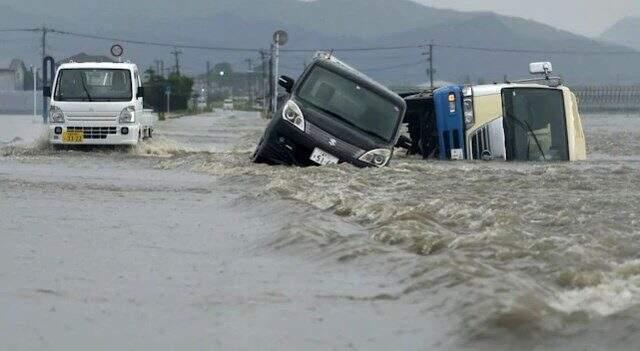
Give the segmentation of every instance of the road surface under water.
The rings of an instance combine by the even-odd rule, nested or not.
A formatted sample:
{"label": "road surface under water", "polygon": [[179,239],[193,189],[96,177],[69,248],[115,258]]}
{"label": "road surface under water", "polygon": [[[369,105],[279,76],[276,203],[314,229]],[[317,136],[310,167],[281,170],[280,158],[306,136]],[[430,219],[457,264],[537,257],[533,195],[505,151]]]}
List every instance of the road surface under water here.
{"label": "road surface under water", "polygon": [[271,167],[251,164],[248,158],[266,123],[253,113],[217,113],[160,122],[155,139],[133,149],[52,150],[39,137],[38,125],[25,116],[0,116],[0,219],[0,341],[7,349],[236,349],[240,350],[271,349],[445,350],[546,349],[627,350],[640,348],[640,155],[640,116],[584,116],[590,161],[575,163],[428,162],[398,154],[388,169],[357,169],[348,165],[320,168]]}

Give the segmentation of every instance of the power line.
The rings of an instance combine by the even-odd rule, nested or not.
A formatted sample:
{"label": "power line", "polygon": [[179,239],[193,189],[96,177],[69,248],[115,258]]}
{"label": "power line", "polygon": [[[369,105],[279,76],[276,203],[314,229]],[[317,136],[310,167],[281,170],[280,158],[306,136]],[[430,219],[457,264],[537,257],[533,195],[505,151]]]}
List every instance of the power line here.
{"label": "power line", "polygon": [[193,45],[161,42],[137,40],[110,37],[88,34],[84,34],[66,31],[54,30],[50,30],[51,33],[90,39],[111,41],[141,45],[163,47],[168,47],[180,49],[190,49],[201,50],[222,51],[249,52],[258,52],[259,49],[255,48],[241,48],[225,47],[213,46]]}
{"label": "power line", "polygon": [[590,51],[568,50],[546,50],[524,49],[496,48],[498,47],[484,47],[468,46],[445,44],[434,44],[434,47],[465,50],[491,52],[514,53],[524,53],[547,54],[576,55],[640,55],[639,51],[630,50],[622,51]]}
{"label": "power line", "polygon": [[18,29],[0,29],[0,32],[37,32],[42,30],[42,28],[22,28]]}
{"label": "power line", "polygon": [[[439,44],[435,43],[433,44],[421,44],[394,46],[356,47],[334,48],[331,49],[336,52],[363,52],[388,51],[414,49],[422,49],[431,45],[436,48],[443,48],[464,50],[490,52],[513,53],[548,54],[571,55],[640,55],[640,51],[628,50],[605,51],[581,50],[555,50],[525,49],[490,47],[485,47],[458,45],[443,43]],[[49,33],[90,39],[121,42],[140,45],[188,49],[218,51],[243,52],[259,52],[259,48],[248,48],[184,44],[154,41],[137,40],[65,31],[55,29],[33,28],[17,28],[15,29],[0,29],[0,32],[40,32],[45,30]],[[296,53],[307,53],[329,49],[311,48],[301,48],[299,49],[282,49],[283,52]]]}
{"label": "power line", "polygon": [[309,49],[284,49],[281,51],[288,52],[316,52],[320,50],[326,51],[343,52],[358,52],[381,51],[401,50],[410,49],[418,49],[424,47],[424,45],[409,45],[405,46],[387,46],[371,47],[349,48],[341,48]]}
{"label": "power line", "polygon": [[365,72],[375,72],[384,71],[402,68],[419,66],[424,64],[424,60],[419,60],[421,61],[414,62],[395,65],[376,67],[359,69],[360,71]]}

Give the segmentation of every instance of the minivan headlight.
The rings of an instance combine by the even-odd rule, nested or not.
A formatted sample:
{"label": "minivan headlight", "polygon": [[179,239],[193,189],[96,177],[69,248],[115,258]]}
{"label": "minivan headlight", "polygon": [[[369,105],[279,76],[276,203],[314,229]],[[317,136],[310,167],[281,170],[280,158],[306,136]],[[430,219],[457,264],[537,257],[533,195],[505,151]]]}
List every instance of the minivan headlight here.
{"label": "minivan headlight", "polygon": [[305,132],[305,120],[302,112],[300,108],[293,100],[289,100],[285,105],[282,112],[282,118],[286,121],[292,124],[302,131]]}
{"label": "minivan headlight", "polygon": [[359,158],[359,160],[368,163],[377,167],[382,167],[386,165],[389,161],[391,157],[391,150],[387,149],[376,149],[367,152]]}
{"label": "minivan headlight", "polygon": [[464,117],[466,126],[471,127],[475,122],[474,107],[473,103],[473,99],[469,97],[465,98],[464,97],[463,103]]}
{"label": "minivan headlight", "polygon": [[50,106],[49,111],[49,119],[50,123],[59,124],[63,124],[65,121],[64,113],[63,112],[59,107],[55,106]]}
{"label": "minivan headlight", "polygon": [[119,116],[119,123],[123,124],[124,123],[134,123],[135,121],[135,108],[131,106],[128,107],[122,110]]}

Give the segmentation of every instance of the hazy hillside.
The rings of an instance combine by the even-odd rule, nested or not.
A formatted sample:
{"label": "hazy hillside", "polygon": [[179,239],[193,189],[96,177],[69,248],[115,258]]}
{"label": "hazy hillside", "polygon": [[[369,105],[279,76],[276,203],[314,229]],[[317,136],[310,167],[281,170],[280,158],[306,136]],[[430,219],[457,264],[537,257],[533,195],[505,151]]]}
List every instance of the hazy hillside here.
{"label": "hazy hillside", "polygon": [[621,20],[602,34],[601,39],[605,40],[634,48],[640,51],[640,17],[631,17]]}
{"label": "hazy hillside", "polygon": [[[268,48],[272,32],[277,29],[287,29],[292,38],[286,49],[314,48],[333,49],[356,47],[411,45],[433,43],[458,46],[559,51],[623,51],[628,49],[579,36],[535,22],[487,13],[450,11],[426,7],[408,0],[320,0],[309,2],[294,0],[273,0],[266,2],[251,0],[193,0],[186,6],[177,6],[174,0],[117,0],[96,4],[88,14],[85,8],[75,6],[74,0],[60,0],[50,9],[31,7],[29,16],[19,13],[39,0],[23,0],[22,5],[14,4],[0,8],[0,28],[40,26],[44,23],[63,29],[85,33],[144,40],[214,46]],[[435,61],[438,80],[458,81],[465,78],[492,80],[526,75],[527,63],[536,60],[553,60],[557,71],[574,83],[596,83],[609,82],[640,83],[640,72],[636,69],[637,55],[585,55],[512,53],[436,48]],[[421,48],[394,51],[336,52],[377,79],[390,83],[417,83],[426,81],[424,59]],[[248,69],[244,59],[258,60],[258,54],[242,52],[183,50],[182,63],[184,72],[194,74],[203,72],[206,62],[230,61],[240,70]],[[112,42],[51,35],[47,46],[48,52],[59,59],[79,52],[106,54]],[[4,43],[0,59],[18,56],[36,60],[40,49],[37,34],[0,33],[0,43]],[[173,61],[169,48],[125,44],[127,58],[148,66],[156,59],[164,60],[167,68]],[[282,52],[283,72],[293,75],[299,73],[311,54],[307,52]],[[127,14],[122,8],[132,9]]]}

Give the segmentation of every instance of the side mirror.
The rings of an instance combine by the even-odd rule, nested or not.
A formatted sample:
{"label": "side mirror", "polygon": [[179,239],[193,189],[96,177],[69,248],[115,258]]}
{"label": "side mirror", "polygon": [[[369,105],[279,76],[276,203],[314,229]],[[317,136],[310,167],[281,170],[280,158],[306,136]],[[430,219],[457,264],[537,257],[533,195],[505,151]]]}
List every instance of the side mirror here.
{"label": "side mirror", "polygon": [[281,76],[278,80],[278,84],[282,87],[284,88],[287,93],[291,93],[295,84],[295,80],[287,76]]}
{"label": "side mirror", "polygon": [[136,98],[144,98],[144,87],[138,87],[137,94]]}
{"label": "side mirror", "polygon": [[52,94],[51,87],[46,86],[44,87],[43,88],[43,96],[46,97],[51,98]]}
{"label": "side mirror", "polygon": [[551,63],[549,62],[534,62],[536,63],[531,63],[529,66],[529,70],[530,74],[549,74],[553,71],[553,67]]}

